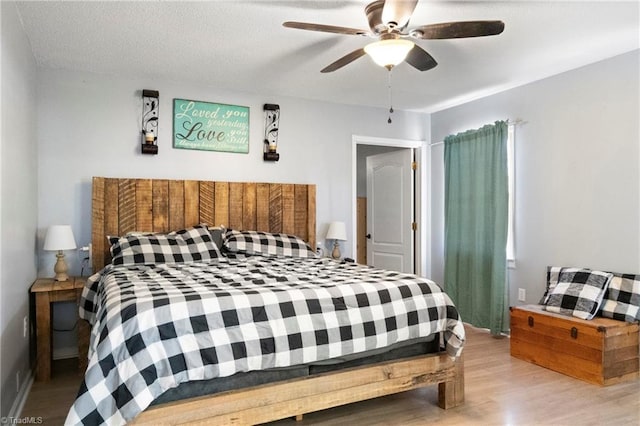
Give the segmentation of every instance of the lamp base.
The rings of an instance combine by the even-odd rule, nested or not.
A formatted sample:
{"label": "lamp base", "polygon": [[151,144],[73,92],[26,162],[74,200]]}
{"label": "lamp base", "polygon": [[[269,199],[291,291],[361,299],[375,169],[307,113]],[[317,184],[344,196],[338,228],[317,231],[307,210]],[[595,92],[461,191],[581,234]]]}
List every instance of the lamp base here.
{"label": "lamp base", "polygon": [[56,255],[57,259],[56,263],[54,267],[54,272],[56,273],[55,278],[54,276],[55,281],[66,281],[70,279],[67,273],[68,268],[64,259],[65,255],[62,251],[58,251]]}
{"label": "lamp base", "polygon": [[334,245],[332,253],[332,258],[338,260],[341,256],[340,248],[338,240],[334,240]]}

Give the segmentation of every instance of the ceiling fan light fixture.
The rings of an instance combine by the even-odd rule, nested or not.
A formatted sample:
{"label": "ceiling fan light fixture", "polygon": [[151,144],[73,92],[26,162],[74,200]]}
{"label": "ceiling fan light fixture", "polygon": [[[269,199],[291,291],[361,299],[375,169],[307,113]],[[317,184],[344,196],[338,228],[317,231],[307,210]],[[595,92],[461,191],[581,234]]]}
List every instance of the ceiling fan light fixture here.
{"label": "ceiling fan light fixture", "polygon": [[412,41],[401,39],[388,39],[368,44],[364,47],[364,51],[370,56],[375,63],[383,67],[389,68],[395,66],[404,61],[408,54],[415,45]]}

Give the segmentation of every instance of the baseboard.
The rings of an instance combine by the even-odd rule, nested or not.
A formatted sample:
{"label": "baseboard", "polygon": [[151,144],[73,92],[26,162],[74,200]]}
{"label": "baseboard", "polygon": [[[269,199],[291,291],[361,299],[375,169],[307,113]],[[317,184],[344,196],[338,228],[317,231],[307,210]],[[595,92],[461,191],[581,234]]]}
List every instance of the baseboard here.
{"label": "baseboard", "polygon": [[34,381],[34,375],[32,370],[28,370],[28,377],[24,380],[22,385],[11,408],[7,417],[15,419],[20,418],[21,414]]}
{"label": "baseboard", "polygon": [[56,360],[72,358],[77,358],[79,355],[77,346],[73,347],[54,348],[52,355],[53,360]]}

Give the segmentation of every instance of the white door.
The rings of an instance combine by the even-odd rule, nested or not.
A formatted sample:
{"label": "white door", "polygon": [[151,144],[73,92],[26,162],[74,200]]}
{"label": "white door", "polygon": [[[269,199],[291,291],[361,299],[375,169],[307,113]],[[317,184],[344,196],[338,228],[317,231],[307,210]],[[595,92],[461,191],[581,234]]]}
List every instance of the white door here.
{"label": "white door", "polygon": [[412,229],[414,206],[414,183],[412,166],[413,158],[413,149],[400,149],[396,151],[367,157],[367,258],[368,264],[375,267],[410,273],[414,273],[414,233]]}

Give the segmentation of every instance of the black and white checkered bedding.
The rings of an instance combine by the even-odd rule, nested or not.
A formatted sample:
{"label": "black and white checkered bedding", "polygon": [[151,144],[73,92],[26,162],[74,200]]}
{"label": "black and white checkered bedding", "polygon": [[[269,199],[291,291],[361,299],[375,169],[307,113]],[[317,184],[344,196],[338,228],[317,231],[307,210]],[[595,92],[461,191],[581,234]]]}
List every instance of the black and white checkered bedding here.
{"label": "black and white checkered bedding", "polygon": [[279,233],[271,233],[256,231],[239,231],[231,229],[227,229],[223,236],[223,247],[227,252],[254,255],[271,255],[297,257],[318,257],[312,248],[307,245],[304,240],[294,235]]}
{"label": "black and white checkered bedding", "polygon": [[135,234],[119,237],[108,237],[113,265],[126,265],[166,263],[170,264],[208,261],[222,256],[219,249],[213,241],[210,231],[206,225],[202,224],[166,234]]}
{"label": "black and white checkered bedding", "polygon": [[133,418],[165,391],[183,382],[229,376],[239,372],[303,364],[383,347],[394,343],[442,332],[447,352],[452,356],[460,355],[465,338],[463,324],[450,298],[433,282],[416,276],[323,259],[250,256],[245,259],[222,258],[212,262],[168,265],[109,266],[87,281],[80,310],[81,316],[93,324],[89,354],[89,365],[77,398],[68,415],[66,424],[121,424]]}

